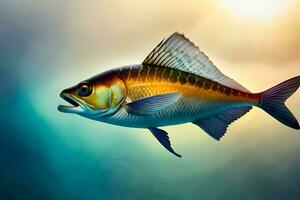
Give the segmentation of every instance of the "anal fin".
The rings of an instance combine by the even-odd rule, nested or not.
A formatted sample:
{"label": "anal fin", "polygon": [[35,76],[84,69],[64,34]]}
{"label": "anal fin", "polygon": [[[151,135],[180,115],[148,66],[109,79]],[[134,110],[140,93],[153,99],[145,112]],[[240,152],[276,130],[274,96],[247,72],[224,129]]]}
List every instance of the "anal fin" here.
{"label": "anal fin", "polygon": [[248,112],[252,107],[242,107],[238,108],[232,109],[222,113],[212,116],[208,118],[200,119],[193,122],[193,123],[201,128],[208,134],[212,137],[217,140],[220,140],[225,133],[226,133],[228,125],[230,124]]}

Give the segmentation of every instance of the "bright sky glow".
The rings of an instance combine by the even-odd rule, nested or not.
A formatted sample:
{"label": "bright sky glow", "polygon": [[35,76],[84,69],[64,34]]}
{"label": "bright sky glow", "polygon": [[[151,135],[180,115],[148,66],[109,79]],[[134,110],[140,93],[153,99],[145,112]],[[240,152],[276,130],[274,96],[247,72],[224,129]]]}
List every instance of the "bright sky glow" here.
{"label": "bright sky glow", "polygon": [[239,1],[233,0],[219,0],[222,6],[228,10],[231,14],[239,18],[246,18],[250,20],[255,20],[259,21],[264,20],[269,20],[284,13],[289,6],[290,6],[291,2],[290,0],[237,0]]}

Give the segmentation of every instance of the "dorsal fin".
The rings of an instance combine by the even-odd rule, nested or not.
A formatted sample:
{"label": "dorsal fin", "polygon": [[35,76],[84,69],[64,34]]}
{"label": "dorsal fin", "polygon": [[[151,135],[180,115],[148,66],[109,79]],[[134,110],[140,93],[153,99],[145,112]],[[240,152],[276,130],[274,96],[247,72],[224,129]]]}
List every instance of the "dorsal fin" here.
{"label": "dorsal fin", "polygon": [[204,53],[200,51],[198,47],[196,46],[181,34],[174,32],[170,37],[165,40],[161,41],[156,47],[146,58],[143,62],[143,64],[148,65],[164,66],[180,70],[198,75],[209,79],[217,82],[223,85],[246,92],[250,91],[232,79],[223,74],[209,59]]}

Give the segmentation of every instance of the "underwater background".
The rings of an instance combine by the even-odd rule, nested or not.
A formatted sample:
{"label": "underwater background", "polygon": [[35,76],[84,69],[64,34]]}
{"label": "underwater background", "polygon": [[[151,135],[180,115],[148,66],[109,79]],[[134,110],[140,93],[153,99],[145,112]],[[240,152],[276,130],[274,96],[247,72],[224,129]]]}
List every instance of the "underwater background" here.
{"label": "underwater background", "polygon": [[[1,124],[0,137],[0,199],[183,199],[300,199],[300,132],[282,125],[260,109],[256,108],[231,125],[221,142],[215,141],[196,126],[189,124],[167,127],[173,148],[184,157],[177,158],[164,149],[147,130],[121,127],[111,125],[86,119],[77,115],[65,114],[57,111],[57,106],[65,101],[58,96],[61,90],[103,71],[123,65],[140,63],[161,40],[176,31],[181,32],[204,51],[220,70],[254,92],[260,92],[282,81],[300,74],[300,2],[291,0],[240,1],[224,0],[184,1],[166,0],[142,1],[134,0],[124,1],[36,0],[0,0],[0,103],[1,109],[0,120]],[[300,89],[286,103],[300,121]]]}

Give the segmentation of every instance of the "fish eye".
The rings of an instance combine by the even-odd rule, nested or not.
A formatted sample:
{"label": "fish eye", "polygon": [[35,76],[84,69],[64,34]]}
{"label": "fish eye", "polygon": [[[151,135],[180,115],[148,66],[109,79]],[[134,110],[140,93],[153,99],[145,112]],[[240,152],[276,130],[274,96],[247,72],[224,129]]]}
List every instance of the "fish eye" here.
{"label": "fish eye", "polygon": [[79,96],[85,97],[89,96],[92,92],[92,88],[87,84],[83,84],[79,86],[77,93]]}

